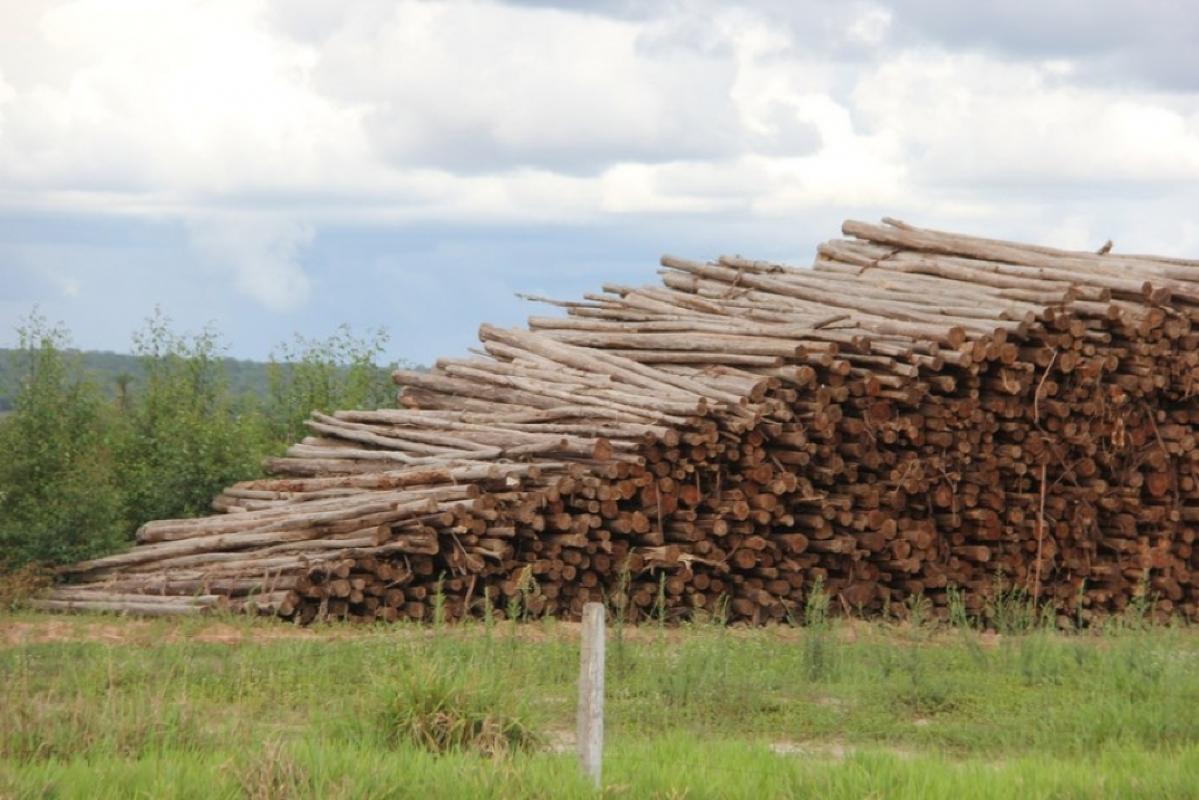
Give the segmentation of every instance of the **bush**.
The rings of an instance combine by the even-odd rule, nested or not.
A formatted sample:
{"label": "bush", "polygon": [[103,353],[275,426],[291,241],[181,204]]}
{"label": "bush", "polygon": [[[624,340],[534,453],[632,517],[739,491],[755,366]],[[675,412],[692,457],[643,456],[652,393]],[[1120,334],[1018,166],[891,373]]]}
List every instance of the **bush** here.
{"label": "bush", "polygon": [[262,458],[271,448],[263,418],[250,400],[232,398],[217,336],[210,328],[194,336],[173,334],[169,320],[158,311],[134,337],[135,352],[143,360],[144,384],[127,392],[119,437],[117,475],[124,497],[125,514],[134,526],[152,519],[187,517],[207,513],[212,497],[230,483],[260,475]]}
{"label": "bush", "polygon": [[390,406],[393,396],[389,370],[374,363],[387,338],[381,330],[360,341],[345,326],[325,342],[299,338],[269,365],[270,393],[268,400],[232,393],[220,339],[210,328],[192,336],[173,333],[169,319],[157,310],[133,339],[141,370],[114,375],[115,396],[108,399],[86,374],[80,359],[67,357],[68,335],[61,326],[53,327],[35,313],[19,331],[20,344],[9,376],[13,409],[0,422],[0,573],[29,564],[62,564],[105,555],[125,545],[136,526],[150,520],[207,514],[212,497],[231,483],[259,476],[263,457],[280,451],[305,434],[302,422],[313,409]]}
{"label": "bush", "polygon": [[337,409],[394,406],[395,390],[390,377],[390,368],[378,365],[375,361],[383,352],[388,340],[387,332],[380,330],[369,331],[366,339],[356,338],[348,325],[341,325],[335,334],[324,340],[308,339],[297,335],[291,344],[284,343],[272,354],[268,367],[268,413],[272,436],[278,441],[289,443],[299,440],[307,434],[304,422],[314,410],[329,413]]}
{"label": "bush", "polygon": [[18,382],[14,392],[14,411],[0,422],[0,532],[0,569],[13,569],[31,562],[59,564],[90,558],[112,551],[124,540],[126,530],[119,489],[114,479],[111,433],[113,414],[95,386],[74,372],[63,353],[69,338],[61,326],[52,327],[35,312],[19,330],[19,344],[13,372]]}

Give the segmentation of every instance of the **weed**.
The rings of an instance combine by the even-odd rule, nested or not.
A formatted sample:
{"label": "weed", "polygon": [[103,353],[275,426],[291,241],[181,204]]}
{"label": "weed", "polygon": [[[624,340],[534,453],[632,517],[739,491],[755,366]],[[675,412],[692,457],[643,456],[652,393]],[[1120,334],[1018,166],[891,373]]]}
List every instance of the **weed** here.
{"label": "weed", "polygon": [[955,586],[949,586],[947,590],[948,620],[951,626],[960,630],[973,630],[975,625],[966,608],[963,591]]}
{"label": "weed", "polygon": [[969,614],[966,607],[963,591],[951,585],[947,590],[948,612],[948,621],[950,626],[957,631],[960,640],[976,665],[985,666],[987,662],[987,657],[981,645],[976,619]]}
{"label": "weed", "polygon": [[539,595],[540,590],[532,571],[532,565],[526,565],[520,573],[517,579],[516,593],[510,599],[508,604],[507,615],[514,627],[517,622],[527,622],[533,615],[533,605],[532,600]]}
{"label": "weed", "polygon": [[727,594],[721,594],[717,601],[713,617],[713,623],[725,628],[728,624],[731,599]]}
{"label": "weed", "polygon": [[912,629],[920,630],[926,627],[931,616],[932,603],[924,594],[910,594],[904,603],[908,621]]}
{"label": "weed", "polygon": [[1075,597],[1075,607],[1076,611],[1075,624],[1076,629],[1081,630],[1084,628],[1086,620],[1085,608],[1087,596],[1086,589],[1086,580],[1084,577],[1079,583]]}
{"label": "weed", "polygon": [[993,588],[987,607],[987,616],[990,624],[998,633],[1012,635],[1026,633],[1037,627],[1037,610],[1035,601],[1026,590],[1016,587],[1006,587],[1002,573],[997,571]]}
{"label": "weed", "polygon": [[59,759],[86,754],[120,757],[137,757],[162,748],[187,749],[211,744],[206,737],[199,719],[184,701],[173,702],[160,698],[144,698],[144,704],[120,693],[101,702],[85,695],[70,697],[43,697],[40,702],[23,702],[10,705],[0,717],[0,756],[25,760]]}
{"label": "weed", "polygon": [[1124,638],[1113,646],[1114,651],[1108,674],[1108,678],[1113,691],[1133,702],[1146,702],[1159,693],[1166,670],[1165,660],[1160,650],[1147,644],[1141,636]]}
{"label": "weed", "polygon": [[804,624],[810,628],[827,628],[830,599],[824,588],[823,578],[817,576],[808,594],[805,602],[804,615]]}
{"label": "weed", "polygon": [[1043,632],[1037,632],[1031,635],[1020,638],[1016,644],[1019,670],[1026,685],[1046,684],[1057,685],[1062,683],[1069,671],[1068,655],[1055,646],[1050,636]]}
{"label": "weed", "polygon": [[444,572],[438,578],[435,584],[435,589],[432,600],[433,622],[434,628],[440,630],[445,626],[446,618],[446,598],[444,590]]}
{"label": "weed", "polygon": [[628,666],[625,644],[625,629],[628,603],[629,601],[628,590],[631,578],[627,557],[622,563],[618,576],[618,581],[615,595],[610,598],[610,605],[614,620],[613,670],[616,675],[622,676],[626,673]]}
{"label": "weed", "polygon": [[505,611],[505,615],[510,624],[511,632],[512,636],[515,637],[516,626],[523,614],[523,605],[522,601],[523,595],[519,592],[509,597]]}
{"label": "weed", "polygon": [[660,635],[663,628],[666,622],[667,611],[666,602],[666,577],[665,572],[660,572],[654,607],[654,617],[656,621]]}
{"label": "weed", "polygon": [[489,756],[501,756],[517,750],[525,750],[538,746],[542,740],[524,718],[524,711],[511,695],[494,685],[480,681],[470,683],[460,674],[433,666],[414,670],[384,703],[380,721],[385,738],[393,743],[408,742],[435,753],[470,751]]}
{"label": "weed", "polygon": [[496,624],[495,611],[490,591],[484,591],[482,601],[483,605],[482,618],[484,629],[489,643],[492,638]]}
{"label": "weed", "polygon": [[237,772],[239,787],[243,796],[248,800],[284,800],[299,796],[308,786],[309,780],[306,770],[294,759],[281,742],[273,741],[265,744],[262,749],[241,765]]}
{"label": "weed", "polygon": [[1132,597],[1116,621],[1117,625],[1126,629],[1135,630],[1144,630],[1151,622],[1151,615],[1157,603],[1158,596],[1150,590],[1150,572],[1147,568],[1142,574]]}
{"label": "weed", "polygon": [[824,589],[823,578],[817,577],[810,590],[805,602],[804,617],[805,622],[803,656],[805,674],[810,681],[823,680],[830,676],[832,669],[832,647],[828,614],[830,598]]}

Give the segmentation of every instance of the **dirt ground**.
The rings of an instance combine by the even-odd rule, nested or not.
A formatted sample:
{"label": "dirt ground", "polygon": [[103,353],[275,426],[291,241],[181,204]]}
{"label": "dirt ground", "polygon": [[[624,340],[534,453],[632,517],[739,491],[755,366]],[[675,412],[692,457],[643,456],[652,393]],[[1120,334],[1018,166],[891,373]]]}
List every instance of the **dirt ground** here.
{"label": "dirt ground", "polygon": [[[249,642],[266,642],[284,639],[311,639],[334,640],[385,635],[416,637],[446,635],[447,629],[409,625],[385,626],[361,626],[334,624],[303,627],[272,619],[184,617],[151,620],[111,615],[89,615],[69,616],[34,613],[22,613],[10,616],[0,615],[0,648],[28,644],[66,642],[90,642],[144,646],[185,641],[234,645]],[[523,641],[578,640],[579,623],[553,620],[548,622],[536,621],[518,625],[514,634]],[[633,642],[649,642],[663,638],[668,642],[680,640],[689,635],[687,627],[627,626],[621,629],[609,624],[607,637],[622,636]],[[840,641],[851,643],[864,636],[879,636],[880,629],[877,623],[843,619],[833,627],[834,634]],[[771,636],[781,641],[798,640],[803,636],[803,628],[782,625],[769,628]],[[996,647],[1001,635],[989,632],[980,634],[978,643],[984,647]],[[449,631],[466,635],[478,631],[479,625],[449,627]],[[724,634],[734,638],[747,635],[748,628],[731,627]],[[497,635],[510,636],[512,632],[508,623],[497,621]]]}
{"label": "dirt ground", "polygon": [[183,625],[135,619],[107,618],[91,618],[32,617],[0,620],[0,646],[8,647],[29,644],[67,642],[91,642],[145,646],[187,640],[210,643],[237,644],[246,641],[267,641],[289,638],[306,638],[331,637],[330,632],[287,626],[248,625],[238,626],[226,623],[189,621]]}

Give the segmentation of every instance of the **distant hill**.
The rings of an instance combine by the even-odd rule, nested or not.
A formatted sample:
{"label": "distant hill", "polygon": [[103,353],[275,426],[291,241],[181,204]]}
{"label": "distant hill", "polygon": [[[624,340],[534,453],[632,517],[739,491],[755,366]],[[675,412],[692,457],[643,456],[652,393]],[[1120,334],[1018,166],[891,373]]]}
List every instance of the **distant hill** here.
{"label": "distant hill", "polygon": [[[139,356],[102,351],[78,351],[72,350],[67,352],[68,358],[79,358],[83,368],[106,394],[116,397],[118,375],[130,375],[135,385],[144,376]],[[227,358],[223,360],[233,394],[265,397],[268,392],[267,363]],[[12,394],[15,390],[13,362],[16,350],[0,348],[0,414],[12,408]]]}
{"label": "distant hill", "polygon": [[[68,359],[79,359],[84,369],[108,397],[116,398],[118,376],[130,375],[135,387],[144,375],[140,356],[103,351],[89,351],[67,350]],[[265,399],[269,391],[268,364],[264,362],[224,358],[223,362],[230,384],[231,393],[236,396],[248,395]],[[12,409],[16,384],[14,372],[14,357],[18,351],[12,349],[0,348],[0,417]],[[427,366],[402,363],[403,367],[427,372]]]}

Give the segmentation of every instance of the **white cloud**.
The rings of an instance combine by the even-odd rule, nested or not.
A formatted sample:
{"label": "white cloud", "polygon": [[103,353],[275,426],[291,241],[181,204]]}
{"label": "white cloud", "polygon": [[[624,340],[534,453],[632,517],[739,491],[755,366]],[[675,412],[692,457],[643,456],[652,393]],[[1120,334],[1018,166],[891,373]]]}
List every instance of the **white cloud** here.
{"label": "white cloud", "polygon": [[851,40],[865,45],[876,46],[882,43],[890,29],[893,18],[893,14],[889,9],[873,6],[861,10],[858,15],[850,24],[848,31],[848,35]]}
{"label": "white cloud", "polygon": [[380,155],[394,167],[432,166],[467,174],[530,166],[587,174],[615,160],[655,161],[684,157],[711,157],[737,151],[739,126],[729,102],[728,87],[735,76],[727,61],[667,43],[662,24],[592,17],[546,8],[517,8],[488,3],[399,2],[384,21],[371,17],[367,26],[354,20],[326,41],[312,75],[316,86],[328,97],[364,108],[364,129]]}
{"label": "white cloud", "polygon": [[[3,72],[0,70],[0,112],[2,110],[3,105],[12,101],[16,96],[16,91],[5,81]],[[3,121],[3,114],[0,113],[0,121]]]}
{"label": "white cloud", "polygon": [[[313,53],[257,25],[254,4],[228,0],[165,2],[153,0],[76,0],[47,10],[36,28],[44,69],[12,81],[17,96],[9,102],[5,137],[0,142],[0,177],[31,188],[74,187],[128,191],[163,190],[193,194],[319,186],[351,157],[359,136],[353,110],[335,107],[305,85]],[[8,59],[0,54],[0,71],[10,73]],[[51,65],[70,65],[65,72]]]}
{"label": "white cloud", "polygon": [[306,243],[320,226],[437,222],[497,225],[588,224],[637,215],[696,219],[696,225],[768,223],[830,207],[848,214],[884,207],[909,216],[967,220],[989,214],[1028,227],[1054,202],[1081,239],[1136,207],[1128,188],[1151,194],[1169,219],[1199,201],[1199,95],[1110,88],[1078,80],[1079,52],[1035,52],[1026,59],[901,40],[899,28],[912,25],[912,3],[794,4],[769,1],[732,6],[707,0],[639,7],[606,16],[575,9],[490,2],[279,0],[31,0],[0,9],[0,212],[39,210],[95,217],[110,214],[183,222],[198,249],[229,264],[237,288],[272,309],[295,308],[311,291],[300,265]]}
{"label": "white cloud", "polygon": [[190,241],[199,254],[221,269],[231,272],[235,289],[273,311],[291,311],[307,303],[311,292],[311,283],[298,260],[300,252],[314,237],[311,227],[291,221],[242,215],[220,215],[194,219],[189,226]]}
{"label": "white cloud", "polygon": [[1193,3],[1176,0],[1085,0],[970,0],[888,0],[895,11],[894,38],[911,43],[935,43],[944,48],[960,51],[979,50],[1001,55],[1004,60],[1026,60],[1042,58],[1068,58],[1074,62],[1077,76],[1101,86],[1193,92],[1199,89],[1199,19]]}
{"label": "white cloud", "polygon": [[895,135],[914,178],[931,184],[973,184],[992,193],[1001,185],[1128,181],[1192,181],[1199,177],[1199,104],[1195,97],[1129,93],[1061,83],[1055,79],[1056,69],[1035,63],[1007,63],[982,56],[933,52],[912,52],[886,61],[860,79],[853,97],[858,113],[870,129]]}
{"label": "white cloud", "polygon": [[915,223],[1078,247],[1096,247],[1111,236],[1120,251],[1199,253],[1199,92],[1199,18],[1178,3],[1122,4],[1104,0],[1076,26],[1076,0],[948,2],[944,0],[671,0],[509,0],[20,0],[0,5],[0,334],[38,301],[81,328],[90,343],[121,347],[112,319],[136,319],[160,301],[191,325],[216,317],[247,355],[263,355],[295,325],[320,334],[331,321],[352,318],[403,330],[401,355],[426,357],[467,344],[480,317],[514,324],[526,310],[500,296],[532,280],[552,295],[576,295],[606,276],[630,283],[648,279],[658,248],[698,257],[726,251],[806,262],[819,238],[834,235],[840,219],[891,214]]}

